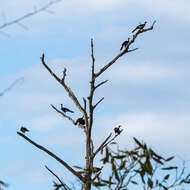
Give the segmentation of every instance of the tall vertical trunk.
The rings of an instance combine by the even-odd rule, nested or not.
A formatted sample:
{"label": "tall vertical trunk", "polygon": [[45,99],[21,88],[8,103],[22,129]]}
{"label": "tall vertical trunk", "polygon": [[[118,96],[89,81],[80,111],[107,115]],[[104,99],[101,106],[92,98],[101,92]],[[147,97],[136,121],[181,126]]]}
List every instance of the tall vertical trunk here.
{"label": "tall vertical trunk", "polygon": [[92,166],[91,160],[92,162],[91,157],[91,151],[90,140],[89,129],[86,134],[86,177],[85,175],[86,181],[84,185],[84,189],[87,190],[91,190],[91,164]]}

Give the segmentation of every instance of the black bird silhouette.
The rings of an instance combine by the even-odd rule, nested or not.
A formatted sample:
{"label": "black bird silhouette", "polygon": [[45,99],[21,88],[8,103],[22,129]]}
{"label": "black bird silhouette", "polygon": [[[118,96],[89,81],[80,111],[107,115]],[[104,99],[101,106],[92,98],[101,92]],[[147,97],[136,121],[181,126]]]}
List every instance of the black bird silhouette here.
{"label": "black bird silhouette", "polygon": [[126,48],[129,42],[130,38],[127,39],[129,40],[124,41],[121,46],[120,51],[123,49],[124,46]]}
{"label": "black bird silhouette", "polygon": [[68,112],[75,113],[73,111],[65,107],[64,108],[62,103],[61,105],[61,109],[64,113]]}
{"label": "black bird silhouette", "polygon": [[136,27],[132,32],[132,33],[136,31],[137,29],[142,30],[145,26],[147,22],[145,20],[144,24],[140,24],[137,26]]}
{"label": "black bird silhouette", "polygon": [[79,122],[80,125],[85,125],[85,121],[83,117],[79,118],[78,118],[75,123],[76,126]]}
{"label": "black bird silhouette", "polygon": [[121,125],[119,125],[119,126],[114,128],[114,131],[116,135],[119,135],[123,130],[124,129],[120,130]]}
{"label": "black bird silhouette", "polygon": [[30,131],[26,128],[22,126],[20,129],[20,131],[23,133],[28,132]]}

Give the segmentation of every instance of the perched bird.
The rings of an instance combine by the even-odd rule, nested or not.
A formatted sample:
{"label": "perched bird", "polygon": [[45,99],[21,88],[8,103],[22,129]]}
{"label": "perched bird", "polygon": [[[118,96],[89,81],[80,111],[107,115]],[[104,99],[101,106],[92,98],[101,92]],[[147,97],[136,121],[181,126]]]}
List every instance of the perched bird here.
{"label": "perched bird", "polygon": [[21,125],[20,131],[23,133],[28,132],[30,131],[26,128],[22,126]]}
{"label": "perched bird", "polygon": [[61,109],[64,113],[68,112],[75,113],[73,111],[65,107],[64,108],[62,103],[61,105]]}
{"label": "perched bird", "polygon": [[85,121],[83,117],[79,118],[78,118],[75,123],[76,126],[79,122],[80,125],[85,125]]}
{"label": "perched bird", "polygon": [[136,27],[132,32],[132,33],[136,31],[137,29],[142,30],[145,26],[147,22],[145,20],[144,24],[140,24],[137,26]]}
{"label": "perched bird", "polygon": [[128,38],[128,40],[123,42],[121,46],[120,51],[123,49],[124,46],[126,48],[129,42],[130,38]]}
{"label": "perched bird", "polygon": [[119,135],[123,130],[124,129],[120,130],[121,125],[119,125],[119,126],[114,128],[114,131],[116,135]]}

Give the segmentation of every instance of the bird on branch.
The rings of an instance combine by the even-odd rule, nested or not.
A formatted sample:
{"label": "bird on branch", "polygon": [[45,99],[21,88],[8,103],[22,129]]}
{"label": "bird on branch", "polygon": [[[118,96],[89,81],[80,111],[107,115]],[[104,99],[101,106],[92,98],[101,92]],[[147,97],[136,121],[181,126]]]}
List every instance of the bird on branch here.
{"label": "bird on branch", "polygon": [[79,122],[80,125],[85,125],[85,122],[84,117],[80,117],[82,118],[78,118],[75,123],[76,126]]}
{"label": "bird on branch", "polygon": [[140,29],[138,30],[142,30],[145,26],[147,22],[145,20],[144,24],[140,24],[137,26],[136,27],[132,32],[133,34],[136,30]]}
{"label": "bird on branch", "polygon": [[119,126],[114,128],[114,131],[116,135],[119,135],[123,130],[124,129],[120,130],[121,125],[119,125]]}
{"label": "bird on branch", "polygon": [[23,133],[28,132],[30,131],[26,128],[22,126],[21,125],[20,131]]}
{"label": "bird on branch", "polygon": [[127,39],[129,40],[124,41],[121,46],[120,51],[123,49],[124,46],[126,48],[129,42],[130,38]]}
{"label": "bird on branch", "polygon": [[64,108],[62,103],[61,105],[61,109],[64,113],[68,112],[75,113],[73,111],[65,107]]}

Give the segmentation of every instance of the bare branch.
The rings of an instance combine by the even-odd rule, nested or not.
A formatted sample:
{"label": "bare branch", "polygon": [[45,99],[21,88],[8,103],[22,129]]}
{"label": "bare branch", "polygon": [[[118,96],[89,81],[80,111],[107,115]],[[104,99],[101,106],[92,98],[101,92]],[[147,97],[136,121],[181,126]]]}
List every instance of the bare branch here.
{"label": "bare branch", "polygon": [[[97,153],[107,146],[108,145],[117,138],[120,134],[115,134],[115,136],[111,139],[109,141],[110,136],[111,138],[112,133],[110,133],[110,134],[106,139],[95,152],[93,155],[93,157],[95,157]],[[121,133],[123,131],[122,129]]]}
{"label": "bare branch", "polygon": [[33,11],[26,14],[20,17],[9,22],[5,22],[4,24],[0,25],[0,30],[2,30],[2,29],[11,25],[20,23],[21,21],[26,19],[41,12],[45,11],[54,4],[58,3],[59,2],[63,0],[53,0],[51,1],[42,7],[38,9],[34,9]]}
{"label": "bare branch", "polygon": [[98,152],[101,151],[104,146],[110,138],[112,134],[111,132],[110,134],[102,143],[97,150],[93,153],[93,157],[95,157]]}
{"label": "bare branch", "polygon": [[[65,114],[59,110],[54,106],[51,104],[51,107],[60,114],[64,117],[71,121],[74,125],[76,125],[74,120],[70,117]],[[80,124],[77,124],[78,127],[84,130],[85,129],[83,125],[82,127]]]}
{"label": "bare branch", "polygon": [[[57,76],[47,65],[45,62],[44,57],[45,59],[45,55],[43,54],[42,53],[41,61],[43,65],[56,80],[63,86],[68,95],[74,103],[79,110],[85,117],[86,118],[87,118],[87,114],[85,110],[83,109],[78,100],[72,91],[65,83],[66,71],[66,67],[63,72],[63,76],[62,80],[58,77]],[[88,124],[87,122],[86,124]]]}
{"label": "bare branch", "polygon": [[128,53],[131,52],[138,50],[138,48],[135,48],[127,51]]}
{"label": "bare branch", "polygon": [[44,147],[36,143],[29,138],[27,137],[23,134],[19,132],[17,132],[18,135],[22,137],[27,141],[32,144],[39,149],[45,152],[50,156],[56,160],[60,163],[66,168],[74,175],[78,178],[84,183],[85,183],[85,179],[78,173],[73,169],[64,161],[60,158],[50,151],[48,150]]}
{"label": "bare branch", "polygon": [[93,43],[93,39],[91,39],[91,51],[92,65],[92,75],[94,78],[94,66],[95,62],[94,51]]}
{"label": "bare branch", "polygon": [[101,103],[104,99],[104,97],[100,99],[93,107],[94,110],[100,102]]}
{"label": "bare branch", "polygon": [[132,44],[136,41],[135,40],[139,34],[149,31],[149,30],[153,30],[154,25],[156,21],[154,21],[151,27],[150,27],[146,29],[139,30],[135,33],[137,34],[134,34],[132,40],[131,39],[125,49],[114,58],[107,64],[98,71],[100,72],[95,73],[95,76],[96,78],[100,75],[105,71],[112,65],[122,56],[127,53],[137,50],[139,48],[134,48],[136,49],[129,50],[129,48],[131,45]]}
{"label": "bare branch", "polygon": [[141,33],[146,32],[152,30],[153,30],[154,26],[156,22],[157,21],[154,21],[151,27],[150,27],[146,29],[139,30],[138,33]]}
{"label": "bare branch", "polygon": [[[65,114],[59,110],[53,105],[51,103],[51,107],[60,114],[64,117],[71,121],[75,126],[75,121],[69,116]],[[84,127],[82,127],[79,125],[80,128],[84,129]]]}
{"label": "bare branch", "polygon": [[100,171],[93,177],[92,182],[95,181],[96,177],[97,179],[101,173],[101,171]]}
{"label": "bare branch", "polygon": [[85,98],[83,97],[84,109],[86,112],[86,106],[87,102]]}
{"label": "bare branch", "polygon": [[66,190],[65,185],[59,177],[51,170],[45,165],[45,167],[49,172],[55,176],[64,188],[65,188]]}
{"label": "bare branch", "polygon": [[107,80],[104,81],[95,86],[95,90],[96,89],[107,82],[109,81]]}

